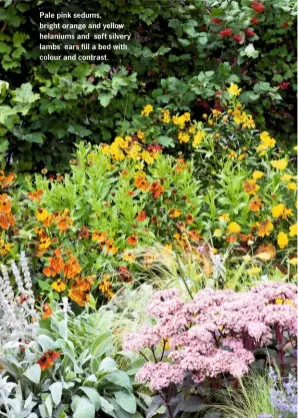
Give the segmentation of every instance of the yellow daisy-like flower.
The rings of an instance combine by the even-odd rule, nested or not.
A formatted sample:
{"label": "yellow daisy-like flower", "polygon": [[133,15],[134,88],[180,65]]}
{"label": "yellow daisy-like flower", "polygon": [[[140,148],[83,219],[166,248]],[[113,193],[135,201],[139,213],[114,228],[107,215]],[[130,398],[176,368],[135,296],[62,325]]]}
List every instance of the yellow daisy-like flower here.
{"label": "yellow daisy-like flower", "polygon": [[153,112],[153,106],[150,104],[146,104],[148,105],[145,105],[141,113],[143,116],[148,117],[150,114],[151,113]]}
{"label": "yellow daisy-like flower", "polygon": [[239,96],[242,90],[243,89],[239,89],[238,85],[233,83],[232,83],[228,89],[227,88],[228,93],[232,96],[236,96],[235,97]]}
{"label": "yellow daisy-like flower", "polygon": [[154,161],[154,159],[148,151],[144,150],[143,150],[141,154],[142,159],[149,165],[151,165]]}
{"label": "yellow daisy-like flower", "polygon": [[143,131],[141,130],[140,129],[137,133],[137,135],[138,139],[142,142],[145,142],[145,135]]}
{"label": "yellow daisy-like flower", "polygon": [[281,178],[281,180],[287,182],[291,180],[292,179],[292,175],[286,174],[284,174]]}
{"label": "yellow daisy-like flower", "polygon": [[296,183],[292,182],[290,182],[286,187],[290,190],[294,190],[294,192],[297,188],[297,187]]}
{"label": "yellow daisy-like flower", "polygon": [[190,137],[188,133],[181,131],[179,131],[178,135],[178,139],[180,143],[188,143],[190,139]]}
{"label": "yellow daisy-like flower", "polygon": [[194,148],[196,148],[200,145],[202,141],[205,137],[205,132],[203,131],[198,131],[194,136],[193,144],[192,144]]}
{"label": "yellow daisy-like flower", "polygon": [[291,225],[289,229],[289,236],[292,237],[293,237],[297,236],[298,230],[298,223]]}
{"label": "yellow daisy-like flower", "polygon": [[59,293],[64,292],[66,289],[66,284],[60,279],[59,279],[53,283],[51,287],[52,287],[52,289]]}
{"label": "yellow daisy-like flower", "polygon": [[296,257],[294,257],[288,260],[290,262],[288,263],[295,266],[298,265],[298,258]]}
{"label": "yellow daisy-like flower", "polygon": [[49,213],[46,209],[42,208],[39,208],[35,214],[36,217],[38,221],[43,222],[48,218],[50,214]]}
{"label": "yellow daisy-like flower", "polygon": [[225,214],[219,216],[219,219],[221,222],[225,222],[229,221],[230,217],[231,216],[227,213],[223,213]]}
{"label": "yellow daisy-like flower", "polygon": [[4,256],[4,255],[8,254],[11,250],[12,246],[12,244],[7,243],[3,242],[5,241],[0,239],[0,255]]}
{"label": "yellow daisy-like flower", "polygon": [[271,161],[271,165],[275,168],[281,170],[285,170],[287,167],[288,163],[286,159],[283,159],[279,160]]}
{"label": "yellow daisy-like flower", "polygon": [[259,171],[254,171],[253,174],[253,179],[257,180],[262,178],[265,174],[263,172]]}
{"label": "yellow daisy-like flower", "polygon": [[171,119],[171,115],[169,111],[170,110],[161,110],[162,116],[163,116],[161,121],[164,123],[168,124],[169,122],[170,124]]}
{"label": "yellow daisy-like flower", "polygon": [[277,241],[278,245],[281,249],[285,248],[288,244],[289,240],[287,234],[283,232],[280,232],[278,235]]}
{"label": "yellow daisy-like flower", "polygon": [[272,207],[272,215],[274,218],[278,218],[282,216],[283,213],[285,208],[284,204],[280,203],[282,204],[275,205],[277,206]]}
{"label": "yellow daisy-like flower", "polygon": [[228,228],[229,232],[237,234],[238,232],[239,234],[241,230],[241,226],[236,222],[231,222],[230,224],[229,222]]}
{"label": "yellow daisy-like flower", "polygon": [[136,256],[132,251],[128,251],[126,252],[122,255],[122,259],[127,262],[131,263],[135,261],[136,260]]}
{"label": "yellow daisy-like flower", "polygon": [[261,272],[261,268],[257,267],[254,267],[252,268],[247,271],[249,276],[251,277],[257,275]]}

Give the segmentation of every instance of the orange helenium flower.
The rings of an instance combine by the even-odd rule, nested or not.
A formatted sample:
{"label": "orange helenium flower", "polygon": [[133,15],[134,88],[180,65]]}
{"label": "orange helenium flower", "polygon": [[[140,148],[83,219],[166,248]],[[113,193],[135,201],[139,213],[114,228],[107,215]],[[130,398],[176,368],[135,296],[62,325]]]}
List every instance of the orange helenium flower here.
{"label": "orange helenium flower", "polygon": [[128,236],[127,240],[128,244],[132,246],[136,246],[138,241],[138,237],[134,234],[133,234],[129,236]]}
{"label": "orange helenium flower", "polygon": [[47,303],[45,303],[42,309],[43,313],[42,318],[43,319],[45,320],[51,316],[53,312],[50,305]]}
{"label": "orange helenium flower", "polygon": [[139,212],[139,213],[136,218],[137,221],[141,222],[146,220],[147,214],[146,216],[146,211],[142,210],[144,211]]}
{"label": "orange helenium flower", "polygon": [[51,350],[48,350],[48,351],[44,353],[42,357],[37,361],[37,365],[38,363],[43,371],[44,370],[48,369],[54,365],[54,361],[60,357],[60,353],[59,352],[55,352]]}

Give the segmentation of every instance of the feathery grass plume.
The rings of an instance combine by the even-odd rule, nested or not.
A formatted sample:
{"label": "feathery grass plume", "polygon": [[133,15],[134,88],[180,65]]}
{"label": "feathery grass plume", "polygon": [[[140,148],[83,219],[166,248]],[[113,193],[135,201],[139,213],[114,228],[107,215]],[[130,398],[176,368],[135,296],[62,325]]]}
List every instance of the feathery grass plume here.
{"label": "feathery grass plume", "polygon": [[35,301],[32,289],[32,283],[25,254],[21,252],[20,261],[20,270],[14,261],[11,264],[12,271],[14,276],[17,287],[16,295],[11,285],[7,267],[1,264],[0,287],[0,346],[17,346],[31,340],[34,336],[38,327],[38,315],[34,309]]}

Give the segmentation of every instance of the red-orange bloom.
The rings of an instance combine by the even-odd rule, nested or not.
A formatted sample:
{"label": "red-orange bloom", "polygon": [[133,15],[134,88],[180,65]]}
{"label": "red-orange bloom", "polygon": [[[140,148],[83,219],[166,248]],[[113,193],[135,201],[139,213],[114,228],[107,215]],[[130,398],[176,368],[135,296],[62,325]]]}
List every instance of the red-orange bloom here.
{"label": "red-orange bloom", "polygon": [[63,214],[59,214],[56,218],[55,220],[57,224],[59,231],[59,232],[63,232],[67,230],[72,226],[73,222],[73,221],[68,215],[69,212],[67,208],[66,210],[64,210]]}
{"label": "red-orange bloom", "polygon": [[40,189],[38,190],[37,190],[33,192],[29,192],[28,195],[29,199],[33,201],[39,201],[37,202],[41,201],[41,197],[43,193],[44,192]]}
{"label": "red-orange bloom", "polygon": [[147,214],[146,216],[146,211],[142,210],[141,213],[140,211],[136,218],[137,221],[141,222],[146,220]]}
{"label": "red-orange bloom", "polygon": [[135,186],[136,184],[137,189],[139,189],[145,192],[148,191],[149,187],[150,187],[150,183],[147,181],[145,176],[143,175],[138,177],[137,177],[135,181]]}
{"label": "red-orange bloom", "polygon": [[138,242],[138,236],[137,238],[136,234],[131,234],[133,235],[128,236],[127,241],[128,244],[132,246],[136,246]]}
{"label": "red-orange bloom", "polygon": [[164,190],[161,184],[157,181],[153,182],[150,188],[151,193],[152,193],[154,198],[157,199],[160,195],[164,193]]}
{"label": "red-orange bloom", "polygon": [[2,188],[3,189],[11,185],[16,177],[16,174],[14,173],[9,173],[6,177],[3,170],[0,170],[0,184]]}
{"label": "red-orange bloom", "polygon": [[65,277],[69,279],[74,277],[80,273],[81,271],[81,267],[76,257],[72,256],[71,256],[67,262],[65,264],[64,269],[64,273]]}
{"label": "red-orange bloom", "polygon": [[48,351],[44,353],[42,357],[37,361],[37,365],[38,363],[43,371],[44,370],[48,369],[54,365],[54,361],[60,357],[60,353],[59,352],[55,352],[51,350],[48,350]]}
{"label": "red-orange bloom", "polygon": [[53,312],[51,306],[47,303],[45,303],[42,309],[43,312],[42,319],[44,319],[44,320],[48,318],[52,315]]}
{"label": "red-orange bloom", "polygon": [[87,226],[83,226],[80,230],[78,234],[79,236],[79,237],[84,239],[89,238],[90,234],[89,230]]}
{"label": "red-orange bloom", "polygon": [[10,214],[11,210],[11,201],[10,197],[6,194],[1,194],[0,197],[0,212],[3,214]]}
{"label": "red-orange bloom", "polygon": [[0,225],[4,230],[8,230],[10,226],[15,226],[15,218],[10,214],[6,214],[0,213]]}
{"label": "red-orange bloom", "polygon": [[54,277],[60,273],[64,268],[64,262],[62,258],[61,258],[60,255],[53,257],[52,256],[49,260],[49,266],[45,267],[43,270],[44,274],[48,277]]}

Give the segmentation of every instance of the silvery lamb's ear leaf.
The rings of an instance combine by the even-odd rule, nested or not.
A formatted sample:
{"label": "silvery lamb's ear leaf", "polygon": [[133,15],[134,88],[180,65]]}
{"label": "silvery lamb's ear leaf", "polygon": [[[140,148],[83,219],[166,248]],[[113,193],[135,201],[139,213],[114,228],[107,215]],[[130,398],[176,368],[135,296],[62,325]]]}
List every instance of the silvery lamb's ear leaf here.
{"label": "silvery lamb's ear leaf", "polygon": [[114,393],[115,397],[116,400],[119,406],[127,412],[132,414],[136,413],[136,409],[137,407],[135,398],[133,394],[127,391],[119,391]]}
{"label": "silvery lamb's ear leaf", "polygon": [[58,347],[57,346],[55,342],[48,336],[43,334],[39,335],[38,334],[37,340],[38,344],[42,347],[43,351],[54,350]]}
{"label": "silvery lamb's ear leaf", "polygon": [[80,388],[87,396],[94,406],[96,411],[97,411],[100,409],[101,403],[100,396],[96,389],[88,387],[80,386]]}
{"label": "silvery lamb's ear leaf", "polygon": [[72,418],[95,418],[95,409],[94,405],[90,402],[88,398],[84,397],[74,396],[74,398],[71,404],[71,408],[74,413]]}
{"label": "silvery lamb's ear leaf", "polygon": [[101,361],[99,369],[101,371],[110,371],[108,372],[114,371],[118,369],[116,362],[111,358],[110,357],[106,357]]}
{"label": "silvery lamb's ear leaf", "polygon": [[51,395],[48,395],[46,399],[45,400],[44,404],[45,404],[48,415],[49,418],[53,417],[52,416],[53,408],[53,401]]}
{"label": "silvery lamb's ear leaf", "polygon": [[42,418],[47,418],[47,413],[45,405],[41,404],[43,405],[39,405],[39,410],[41,417]]}
{"label": "silvery lamb's ear leaf", "polygon": [[107,414],[112,416],[116,416],[113,412],[114,408],[112,404],[107,400],[104,398],[100,396],[100,406],[101,410]]}
{"label": "silvery lamb's ear leaf", "polygon": [[34,383],[38,384],[40,381],[41,373],[41,369],[39,365],[40,364],[35,364],[27,369],[23,374],[26,377],[31,381]]}
{"label": "silvery lamb's ear leaf", "polygon": [[61,382],[54,382],[49,388],[49,389],[51,393],[52,399],[55,405],[57,405],[60,403],[62,395],[62,392],[63,386]]}

